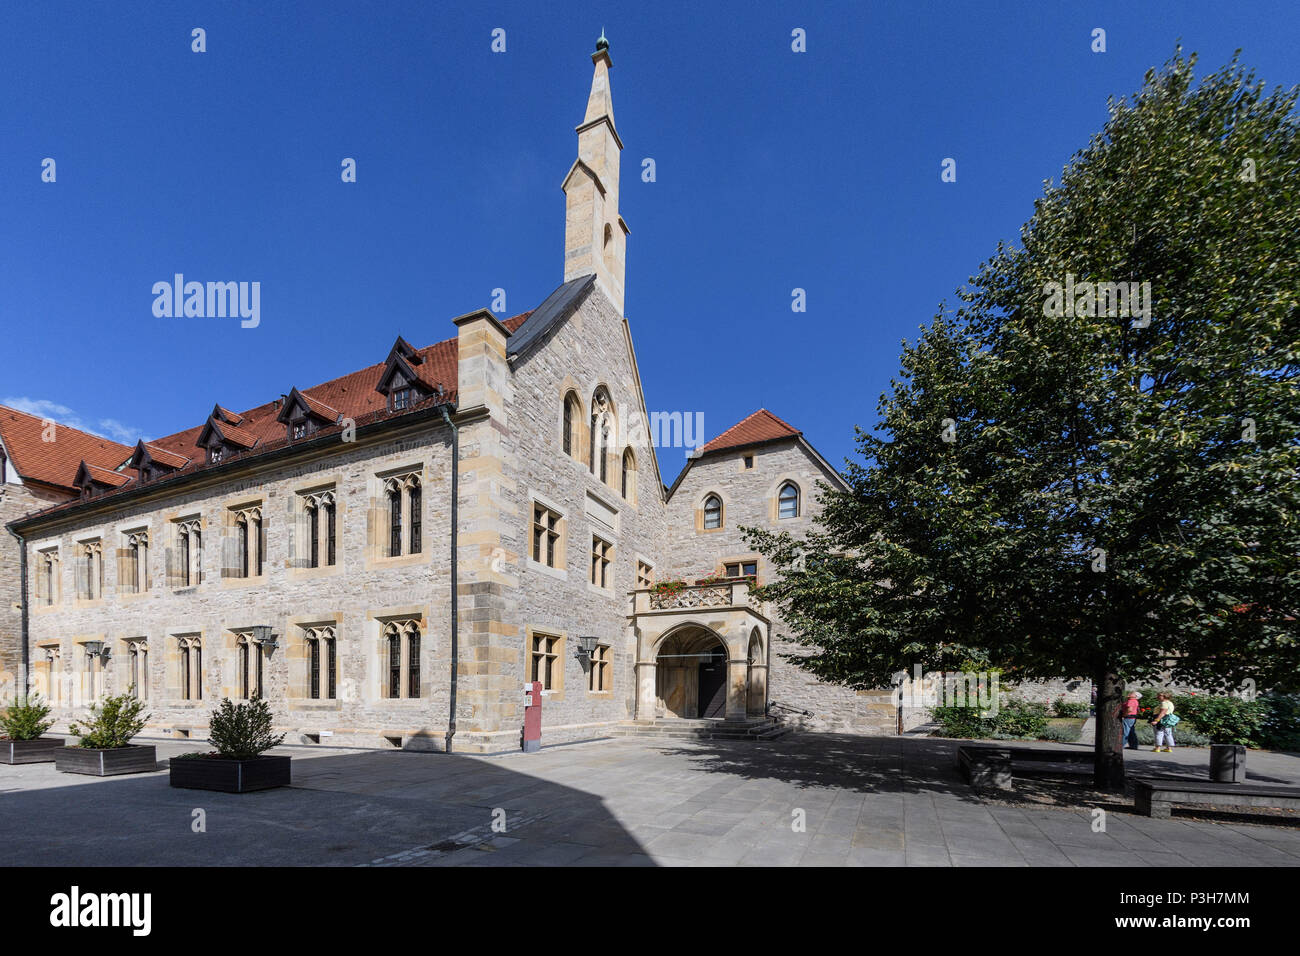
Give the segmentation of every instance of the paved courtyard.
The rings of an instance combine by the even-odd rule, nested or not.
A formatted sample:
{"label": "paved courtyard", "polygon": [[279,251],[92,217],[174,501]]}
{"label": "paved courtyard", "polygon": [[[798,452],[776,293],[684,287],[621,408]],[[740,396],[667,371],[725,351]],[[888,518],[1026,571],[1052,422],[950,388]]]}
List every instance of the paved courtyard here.
{"label": "paved courtyard", "polygon": [[[56,773],[52,764],[0,767],[0,864],[91,865],[909,865],[1112,866],[1300,865],[1300,825],[1148,819],[1116,808],[1107,814],[1105,832],[1094,832],[1090,808],[1066,810],[983,802],[961,781],[952,759],[956,742],[936,739],[802,734],[767,743],[670,741],[621,738],[493,757],[281,747],[294,757],[294,787],[242,796],[172,789],[165,772],[103,779]],[[1170,755],[1133,754],[1129,765],[1140,772],[1183,773],[1205,778],[1208,750],[1187,750]],[[1251,780],[1300,785],[1300,756],[1250,753]],[[160,759],[197,748],[194,741],[158,741]]]}

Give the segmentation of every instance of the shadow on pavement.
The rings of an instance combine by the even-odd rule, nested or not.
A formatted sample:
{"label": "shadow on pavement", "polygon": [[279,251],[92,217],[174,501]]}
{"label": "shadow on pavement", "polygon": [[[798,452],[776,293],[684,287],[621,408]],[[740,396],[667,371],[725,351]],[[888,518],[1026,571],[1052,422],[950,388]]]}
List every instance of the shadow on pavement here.
{"label": "shadow on pavement", "polygon": [[535,865],[598,862],[652,862],[597,796],[508,769],[502,763],[467,756],[396,751],[303,755],[299,748],[280,748],[294,756],[292,787],[245,794],[232,794],[172,788],[165,772],[102,778],[57,773],[52,763],[0,767],[0,865],[315,866],[397,863],[496,865],[515,862]]}

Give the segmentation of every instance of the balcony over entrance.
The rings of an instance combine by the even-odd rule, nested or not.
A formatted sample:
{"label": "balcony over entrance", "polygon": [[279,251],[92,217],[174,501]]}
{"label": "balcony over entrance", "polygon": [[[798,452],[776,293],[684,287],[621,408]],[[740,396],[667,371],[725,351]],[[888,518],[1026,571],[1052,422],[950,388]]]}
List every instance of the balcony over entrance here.
{"label": "balcony over entrance", "polygon": [[770,650],[770,621],[750,597],[748,581],[741,579],[665,590],[639,589],[631,593],[631,623],[636,639],[637,720],[718,718],[733,721],[765,716],[767,705],[767,680]]}

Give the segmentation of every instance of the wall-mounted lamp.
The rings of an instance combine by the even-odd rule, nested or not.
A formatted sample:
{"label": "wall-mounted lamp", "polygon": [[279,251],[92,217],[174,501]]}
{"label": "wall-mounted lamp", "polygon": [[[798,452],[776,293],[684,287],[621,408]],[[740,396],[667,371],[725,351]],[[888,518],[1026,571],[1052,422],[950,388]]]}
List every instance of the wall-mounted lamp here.
{"label": "wall-mounted lamp", "polygon": [[105,647],[104,642],[100,641],[88,641],[83,644],[88,657],[93,657],[98,656],[104,653]]}
{"label": "wall-mounted lamp", "polygon": [[275,649],[278,645],[275,637],[270,626],[257,626],[252,629],[252,639],[267,650]]}
{"label": "wall-mounted lamp", "polygon": [[596,648],[599,642],[598,638],[594,636],[579,636],[577,640],[578,645],[575,656],[579,658],[589,658]]}

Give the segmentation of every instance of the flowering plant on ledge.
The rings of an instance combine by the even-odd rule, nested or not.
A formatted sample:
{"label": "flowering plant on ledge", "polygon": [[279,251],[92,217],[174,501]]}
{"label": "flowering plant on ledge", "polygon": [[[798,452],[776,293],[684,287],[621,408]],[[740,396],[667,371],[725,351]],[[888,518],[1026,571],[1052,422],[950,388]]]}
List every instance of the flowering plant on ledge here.
{"label": "flowering plant on ledge", "polygon": [[658,596],[673,596],[679,594],[688,587],[687,582],[680,580],[667,581],[657,582],[651,586],[651,593]]}
{"label": "flowering plant on ledge", "polygon": [[724,575],[715,575],[701,579],[696,582],[696,586],[708,586],[728,584],[738,584],[742,583],[752,587],[756,586],[756,576],[752,574],[732,577]]}

